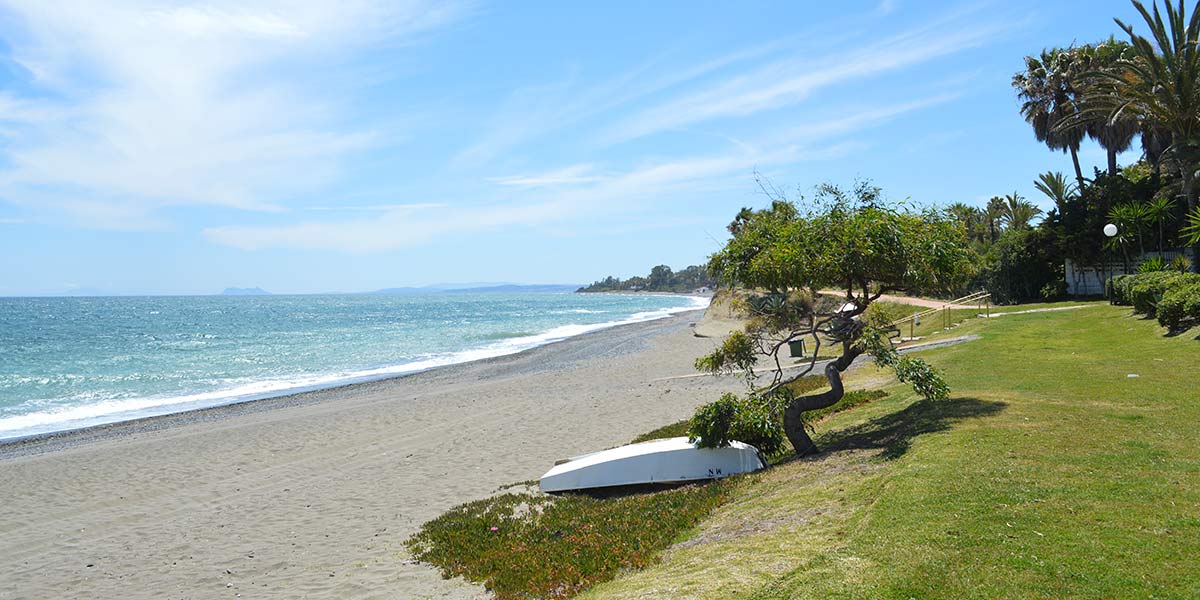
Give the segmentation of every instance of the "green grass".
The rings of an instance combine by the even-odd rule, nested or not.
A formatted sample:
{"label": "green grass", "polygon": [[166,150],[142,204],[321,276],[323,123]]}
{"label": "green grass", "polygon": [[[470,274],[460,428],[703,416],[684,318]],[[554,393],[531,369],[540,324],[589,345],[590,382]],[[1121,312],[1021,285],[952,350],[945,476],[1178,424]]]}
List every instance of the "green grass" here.
{"label": "green grass", "polygon": [[816,441],[827,451],[818,458],[792,461],[744,479],[687,543],[672,548],[663,562],[640,572],[627,572],[582,594],[586,598],[688,597],[693,598],[1200,598],[1200,452],[1200,344],[1193,335],[1166,337],[1155,322],[1128,315],[1128,309],[1095,303],[1085,309],[966,321],[959,330],[981,335],[977,341],[921,353],[943,371],[954,390],[950,401],[924,402],[902,386],[888,387],[889,396],[820,421]]}
{"label": "green grass", "polygon": [[630,443],[638,443],[660,439],[686,436],[690,422],[690,420],[682,420],[656,429],[638,436],[633,439]]}

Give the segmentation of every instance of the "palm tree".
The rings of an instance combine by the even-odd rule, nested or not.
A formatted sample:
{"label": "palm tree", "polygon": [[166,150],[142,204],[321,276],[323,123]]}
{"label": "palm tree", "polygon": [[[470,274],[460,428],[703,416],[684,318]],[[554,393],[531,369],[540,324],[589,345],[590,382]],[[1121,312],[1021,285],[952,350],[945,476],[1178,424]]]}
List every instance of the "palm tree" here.
{"label": "palm tree", "polygon": [[1174,214],[1175,200],[1169,196],[1165,195],[1161,195],[1153,199],[1150,203],[1145,205],[1148,219],[1153,222],[1157,223],[1158,233],[1158,248],[1159,256],[1163,258],[1164,248],[1164,223],[1174,219]]}
{"label": "palm tree", "polygon": [[[1185,218],[1185,223],[1181,230],[1181,237],[1186,244],[1200,244],[1200,208],[1196,208],[1187,214]],[[1200,254],[1197,254],[1195,262],[1200,262]]]}
{"label": "palm tree", "polygon": [[1119,231],[1129,235],[1131,239],[1136,239],[1139,247],[1139,253],[1144,254],[1143,233],[1146,228],[1151,222],[1151,213],[1147,205],[1133,202],[1127,202],[1113,206],[1110,210],[1108,216],[1110,221],[1117,226]]}
{"label": "palm tree", "polygon": [[[1117,19],[1117,23],[1129,38],[1131,49],[1129,56],[1119,59],[1111,70],[1093,72],[1095,84],[1088,89],[1088,111],[1098,110],[1112,123],[1130,114],[1145,126],[1157,127],[1170,134],[1170,143],[1165,152],[1177,163],[1189,212],[1196,208],[1195,175],[1200,156],[1200,33],[1200,4],[1194,7],[1189,21],[1182,0],[1174,7],[1168,0],[1165,5],[1166,17],[1165,22],[1156,1],[1151,14],[1139,0],[1132,1],[1149,29],[1149,38],[1134,33],[1133,27]],[[1192,242],[1200,257],[1200,239]]]}
{"label": "palm tree", "polygon": [[998,239],[1003,220],[1005,203],[1004,199],[998,196],[994,196],[989,201],[984,213],[984,218],[989,236],[989,243],[993,243]]}
{"label": "palm tree", "polygon": [[1003,219],[1009,229],[1029,229],[1031,226],[1031,221],[1043,212],[1040,208],[1026,201],[1015,192],[1004,197],[1005,204],[1003,210]]}
{"label": "palm tree", "polygon": [[974,241],[982,241],[981,231],[980,230],[983,224],[982,211],[978,208],[959,202],[948,205],[946,209],[948,214],[964,227],[969,240]]}
{"label": "palm tree", "polygon": [[1088,89],[1093,73],[1098,71],[1117,74],[1121,73],[1121,63],[1132,52],[1129,44],[1112,37],[1095,45],[1086,45],[1072,48],[1066,51],[1071,58],[1067,63],[1068,69],[1066,75],[1072,88],[1077,91],[1074,98],[1079,106],[1079,117],[1088,136],[1095,140],[1106,150],[1108,173],[1112,177],[1118,174],[1117,155],[1129,149],[1135,137],[1141,130],[1141,122],[1132,115],[1126,114],[1114,119],[1110,115],[1088,109],[1087,105],[1093,96],[1083,92]]}
{"label": "palm tree", "polygon": [[1078,158],[1078,149],[1087,132],[1084,123],[1075,117],[1077,113],[1076,92],[1071,83],[1072,62],[1073,58],[1067,51],[1053,49],[1043,50],[1039,57],[1025,56],[1026,70],[1013,75],[1012,84],[1022,102],[1021,114],[1032,127],[1037,140],[1044,143],[1051,149],[1070,153],[1078,183],[1082,188],[1084,181]]}
{"label": "palm tree", "polygon": [[1038,176],[1038,180],[1034,181],[1034,186],[1054,202],[1060,214],[1062,214],[1067,203],[1077,197],[1077,185],[1068,182],[1065,176],[1060,172],[1046,172]]}

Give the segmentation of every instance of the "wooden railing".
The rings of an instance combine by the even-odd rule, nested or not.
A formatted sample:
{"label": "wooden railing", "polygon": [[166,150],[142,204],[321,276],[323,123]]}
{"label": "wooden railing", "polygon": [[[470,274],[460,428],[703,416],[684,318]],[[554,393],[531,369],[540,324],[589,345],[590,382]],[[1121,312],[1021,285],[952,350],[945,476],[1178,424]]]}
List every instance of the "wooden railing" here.
{"label": "wooden railing", "polygon": [[890,327],[899,327],[906,322],[919,323],[921,319],[939,312],[942,313],[944,327],[949,328],[951,323],[950,310],[954,308],[961,308],[968,307],[973,304],[981,311],[985,311],[986,315],[990,317],[990,292],[980,291],[953,300],[947,301],[943,306],[930,308],[896,320],[890,323]]}

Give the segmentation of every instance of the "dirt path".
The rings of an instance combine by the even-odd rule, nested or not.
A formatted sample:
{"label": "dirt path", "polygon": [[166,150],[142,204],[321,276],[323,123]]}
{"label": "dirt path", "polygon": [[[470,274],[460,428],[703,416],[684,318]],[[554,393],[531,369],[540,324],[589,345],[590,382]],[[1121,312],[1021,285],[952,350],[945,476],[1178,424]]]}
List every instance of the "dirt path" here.
{"label": "dirt path", "polygon": [[[889,302],[916,306],[930,308],[942,308],[949,303],[946,301],[925,299],[915,297],[886,295],[879,296],[879,301]],[[818,293],[827,295],[840,296],[844,295],[843,291],[831,290],[822,290]]]}

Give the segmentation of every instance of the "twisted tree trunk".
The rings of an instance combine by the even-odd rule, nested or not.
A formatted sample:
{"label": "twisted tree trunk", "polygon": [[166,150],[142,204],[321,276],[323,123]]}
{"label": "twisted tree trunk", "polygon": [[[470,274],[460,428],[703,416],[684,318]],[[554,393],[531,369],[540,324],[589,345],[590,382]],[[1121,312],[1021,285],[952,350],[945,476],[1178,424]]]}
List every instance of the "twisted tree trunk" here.
{"label": "twisted tree trunk", "polygon": [[804,396],[793,399],[784,411],[784,430],[798,457],[818,453],[819,450],[808,434],[802,416],[802,412],[829,407],[838,402],[845,394],[840,374],[864,351],[860,349],[849,348],[836,360],[826,365],[824,372],[832,389],[823,393]]}

